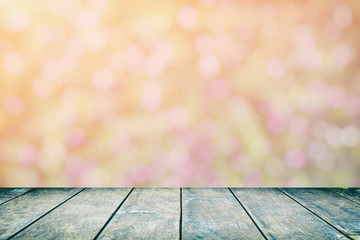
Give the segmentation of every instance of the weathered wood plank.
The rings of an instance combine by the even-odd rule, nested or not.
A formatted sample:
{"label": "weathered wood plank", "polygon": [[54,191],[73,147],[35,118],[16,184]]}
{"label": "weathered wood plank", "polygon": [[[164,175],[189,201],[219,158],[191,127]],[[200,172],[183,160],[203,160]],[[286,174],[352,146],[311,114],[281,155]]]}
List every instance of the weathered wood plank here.
{"label": "weathered wood plank", "polygon": [[184,188],[182,193],[183,197],[182,235],[183,239],[264,239],[261,234],[247,214],[231,193],[228,188]]}
{"label": "weathered wood plank", "polygon": [[109,223],[102,233],[100,234],[99,239],[179,239],[179,220],[180,216],[179,195],[179,188],[135,188],[123,205]]}
{"label": "weathered wood plank", "polygon": [[129,193],[130,188],[93,188],[89,189],[86,189],[47,215],[25,230],[14,237],[14,239],[93,239],[125,197]]}
{"label": "weathered wood plank", "polygon": [[347,198],[359,204],[360,204],[360,188],[346,188],[348,189],[340,188],[331,188],[330,190],[339,194],[346,198]]}
{"label": "weathered wood plank", "polygon": [[23,194],[33,189],[29,188],[0,188],[0,205],[1,205],[6,202]]}
{"label": "weathered wood plank", "polygon": [[340,230],[354,238],[358,238],[360,235],[360,205],[349,200],[341,196],[326,189],[306,188],[292,188],[286,189],[281,189],[288,194],[300,203],[319,216]]}
{"label": "weathered wood plank", "polygon": [[276,189],[268,188],[232,188],[232,190],[236,196],[247,210],[262,231],[268,239],[342,239],[340,238],[346,239],[346,237],[297,203]]}
{"label": "weathered wood plank", "polygon": [[4,204],[0,206],[0,239],[5,239],[19,231],[51,209],[58,204],[59,204],[71,196],[79,191],[79,189],[53,188],[46,188],[42,189],[37,189],[33,190],[22,196]]}

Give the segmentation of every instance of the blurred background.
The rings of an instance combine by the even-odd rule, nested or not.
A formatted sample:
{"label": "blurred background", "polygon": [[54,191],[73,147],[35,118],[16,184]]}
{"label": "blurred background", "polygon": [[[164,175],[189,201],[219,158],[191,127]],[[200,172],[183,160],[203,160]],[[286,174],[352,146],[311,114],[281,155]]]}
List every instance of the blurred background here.
{"label": "blurred background", "polygon": [[360,58],[360,1],[248,1],[222,0],[176,1],[56,0],[0,0],[0,187],[19,186],[194,186],[218,187],[225,186],[360,186]]}

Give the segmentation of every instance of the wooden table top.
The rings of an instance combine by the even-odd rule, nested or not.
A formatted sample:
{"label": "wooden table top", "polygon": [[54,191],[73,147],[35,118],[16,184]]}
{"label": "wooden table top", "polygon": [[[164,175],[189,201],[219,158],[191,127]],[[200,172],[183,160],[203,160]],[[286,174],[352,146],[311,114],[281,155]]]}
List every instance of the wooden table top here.
{"label": "wooden table top", "polygon": [[33,188],[0,188],[0,239],[360,239],[360,188],[351,188],[347,189],[339,188]]}

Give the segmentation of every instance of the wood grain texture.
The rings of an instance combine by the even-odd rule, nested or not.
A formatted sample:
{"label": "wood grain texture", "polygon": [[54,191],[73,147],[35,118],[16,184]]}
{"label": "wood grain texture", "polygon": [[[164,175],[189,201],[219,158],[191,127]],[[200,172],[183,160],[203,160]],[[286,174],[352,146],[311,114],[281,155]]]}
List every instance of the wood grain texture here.
{"label": "wood grain texture", "polygon": [[25,230],[14,237],[13,239],[93,239],[112,214],[125,197],[130,190],[130,188],[119,189],[103,188],[105,189],[94,188],[86,189],[47,215]]}
{"label": "wood grain texture", "polygon": [[179,223],[180,213],[179,188],[136,188],[130,195],[99,237],[99,239],[179,239]]}
{"label": "wood grain texture", "polygon": [[278,190],[270,188],[233,188],[231,189],[249,213],[268,239],[341,239],[341,238],[346,239],[346,237],[334,229],[329,225]]}
{"label": "wood grain texture", "polygon": [[282,189],[234,188],[232,192],[224,188],[186,188],[182,190],[182,202],[179,188],[141,188],[130,191],[130,188],[90,188],[83,191],[79,188],[71,189],[52,188],[38,189],[0,189],[0,239],[6,239],[10,236],[16,239],[92,239],[99,234],[99,239],[179,239],[180,235],[184,239],[264,239],[263,235],[268,239],[343,239],[347,236],[356,239],[360,239],[360,218],[359,189],[310,189],[306,188]]}
{"label": "wood grain texture", "polygon": [[8,201],[25,193],[31,190],[31,188],[0,188],[0,205]]}
{"label": "wood grain texture", "polygon": [[264,239],[259,231],[241,206],[227,188],[184,188],[182,192],[183,198],[182,235],[183,239]]}
{"label": "wood grain texture", "polygon": [[342,196],[351,200],[359,204],[360,204],[360,188],[345,188],[347,189],[341,188],[331,188],[330,190],[337,193],[338,194],[342,195]]}
{"label": "wood grain texture", "polygon": [[353,202],[337,194],[332,192],[327,189],[305,188],[292,188],[288,189],[281,189],[287,193],[302,204],[322,218],[337,228],[354,238],[359,238],[360,234],[360,205]]}
{"label": "wood grain texture", "polygon": [[46,188],[42,189],[37,189],[33,190],[22,196],[4,204],[0,206],[0,239],[5,239],[15,233],[19,230],[23,228],[46,212],[72,195],[79,191],[79,189],[73,189]]}

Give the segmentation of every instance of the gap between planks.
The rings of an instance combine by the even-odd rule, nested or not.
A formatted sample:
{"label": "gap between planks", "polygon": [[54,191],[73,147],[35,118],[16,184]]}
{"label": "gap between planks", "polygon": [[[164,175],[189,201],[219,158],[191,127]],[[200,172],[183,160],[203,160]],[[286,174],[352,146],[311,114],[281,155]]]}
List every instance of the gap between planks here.
{"label": "gap between planks", "polygon": [[108,220],[106,222],[103,227],[102,227],[98,233],[94,238],[94,240],[98,239],[101,234],[113,218],[130,195],[133,191],[136,188],[132,188],[126,196],[115,210]]}
{"label": "gap between planks", "polygon": [[263,232],[253,218],[244,206],[236,196],[231,189],[232,188],[228,188],[229,190],[232,194],[236,200],[241,206],[252,221],[258,230],[264,238],[265,239],[267,240],[267,238]]}
{"label": "gap between planks", "polygon": [[[26,229],[48,214],[65,203],[69,200],[74,197],[81,192],[87,188],[84,188],[82,189],[70,196],[60,203],[54,207],[37,218],[19,230],[7,238],[8,239],[10,239],[14,237],[18,234]],[[31,191],[26,192],[27,193]]]}
{"label": "gap between planks", "polygon": [[331,192],[336,194],[354,203],[360,205],[360,203],[355,201],[348,197],[337,192],[330,188],[327,190],[331,191]]}
{"label": "gap between planks", "polygon": [[287,193],[281,189],[279,188],[275,188],[291,199],[307,210],[320,219],[329,225],[334,229],[345,236],[345,237],[349,239],[354,239],[348,235],[348,234],[343,231],[339,229],[335,226],[323,218],[315,212],[310,209],[301,203],[293,197],[291,196]]}
{"label": "gap between planks", "polygon": [[19,195],[7,200],[7,201],[0,203],[0,206],[13,200],[26,194],[38,188],[33,188],[31,189],[30,189],[27,191]]}
{"label": "gap between planks", "polygon": [[180,212],[179,227],[179,239],[181,240],[182,238],[182,188],[180,188]]}

